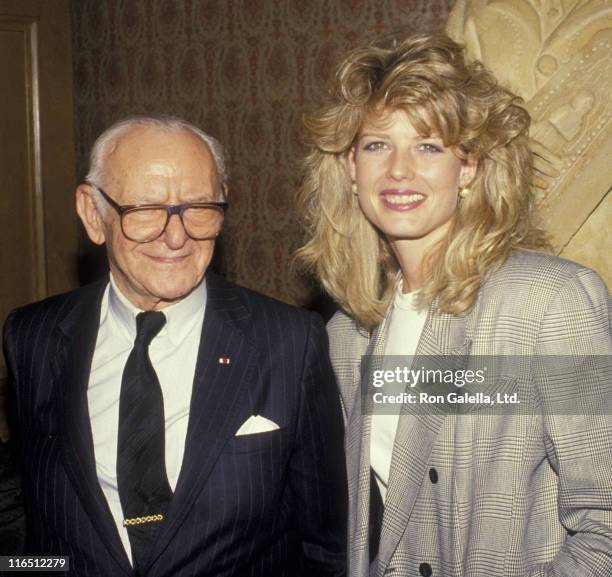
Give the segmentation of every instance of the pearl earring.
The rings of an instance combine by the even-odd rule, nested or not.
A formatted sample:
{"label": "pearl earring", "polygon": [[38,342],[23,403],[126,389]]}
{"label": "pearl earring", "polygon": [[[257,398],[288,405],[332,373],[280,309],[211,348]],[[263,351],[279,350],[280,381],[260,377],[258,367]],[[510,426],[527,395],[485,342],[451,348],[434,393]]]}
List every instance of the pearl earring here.
{"label": "pearl earring", "polygon": [[470,194],[471,192],[469,188],[467,187],[460,187],[458,193],[459,198],[463,199],[467,198]]}
{"label": "pearl earring", "polygon": [[354,181],[351,185],[351,190],[352,194],[356,196],[358,195],[358,190],[357,185]]}

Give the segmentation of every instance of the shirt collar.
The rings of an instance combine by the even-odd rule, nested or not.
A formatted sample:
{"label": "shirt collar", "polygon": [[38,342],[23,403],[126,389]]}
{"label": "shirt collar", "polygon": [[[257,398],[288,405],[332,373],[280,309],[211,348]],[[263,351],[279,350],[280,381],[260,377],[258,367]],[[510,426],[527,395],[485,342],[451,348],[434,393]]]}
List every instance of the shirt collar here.
{"label": "shirt collar", "polygon": [[[178,345],[190,332],[197,324],[202,322],[207,298],[206,282],[202,281],[191,293],[178,302],[161,310],[166,317],[166,323],[158,335],[162,337],[167,336],[173,345]],[[123,330],[131,342],[136,338],[136,315],[143,311],[131,303],[119,289],[111,272],[108,296],[108,312]]]}
{"label": "shirt collar", "polygon": [[413,291],[406,293],[403,292],[403,277],[399,276],[397,281],[393,303],[394,307],[406,310],[417,310],[418,297],[419,291]]}

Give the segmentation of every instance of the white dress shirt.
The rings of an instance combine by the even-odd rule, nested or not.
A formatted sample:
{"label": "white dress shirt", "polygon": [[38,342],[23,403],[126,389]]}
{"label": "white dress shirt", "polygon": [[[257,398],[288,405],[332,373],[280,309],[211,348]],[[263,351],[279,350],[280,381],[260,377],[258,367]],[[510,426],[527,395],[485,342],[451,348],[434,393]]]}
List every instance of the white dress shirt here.
{"label": "white dress shirt", "polygon": [[[133,346],[136,334],[136,315],[142,311],[130,303],[120,291],[112,276],[102,298],[100,322],[88,385],[88,406],[93,438],[97,476],[112,513],[125,549],[131,561],[131,551],[127,530],[123,525],[123,515],[119,497],[116,472],[120,393],[123,370]],[[166,471],[171,489],[175,490],[181,467],[188,424],[192,390],[206,301],[206,285],[203,281],[193,292],[179,302],[162,310],[167,320],[161,331],[153,340],[149,348],[149,355],[161,386],[164,402]]]}
{"label": "white dress shirt", "polygon": [[[418,310],[415,306],[416,292],[408,293],[402,293],[402,282],[400,281],[397,288],[387,330],[385,346],[385,356],[414,356],[427,316],[427,310]],[[401,405],[393,405],[396,414],[372,414],[371,428],[370,463],[375,475],[383,501],[385,501],[388,484],[393,450]],[[392,361],[391,365],[395,366],[396,362]]]}

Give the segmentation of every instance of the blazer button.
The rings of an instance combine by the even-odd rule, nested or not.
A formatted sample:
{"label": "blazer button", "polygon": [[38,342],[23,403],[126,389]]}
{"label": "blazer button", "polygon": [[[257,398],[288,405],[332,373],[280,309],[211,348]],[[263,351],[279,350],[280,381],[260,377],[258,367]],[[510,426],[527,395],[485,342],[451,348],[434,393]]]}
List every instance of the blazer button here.
{"label": "blazer button", "polygon": [[434,484],[438,482],[438,474],[435,468],[430,468],[429,473],[430,482]]}
{"label": "blazer button", "polygon": [[419,572],[422,577],[431,577],[432,573],[432,569],[430,565],[427,563],[421,563],[419,567]]}

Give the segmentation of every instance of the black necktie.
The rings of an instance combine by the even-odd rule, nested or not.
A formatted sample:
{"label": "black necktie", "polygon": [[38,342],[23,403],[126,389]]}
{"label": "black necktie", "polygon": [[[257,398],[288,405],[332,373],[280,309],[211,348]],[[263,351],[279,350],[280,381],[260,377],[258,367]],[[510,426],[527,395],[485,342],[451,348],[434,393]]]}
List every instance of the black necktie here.
{"label": "black necktie", "polygon": [[374,471],[370,468],[370,494],[369,517],[369,551],[370,563],[372,563],[377,556],[379,548],[384,510],[384,505]]}
{"label": "black necktie", "polygon": [[136,569],[143,567],[151,553],[155,537],[163,524],[172,493],[167,476],[165,464],[165,434],[163,398],[159,381],[149,358],[148,346],[165,324],[166,319],[163,313],[154,311],[139,313],[136,318],[137,333],[133,348],[126,363],[122,378],[119,413],[117,465],[118,491],[132,550],[133,565]]}

